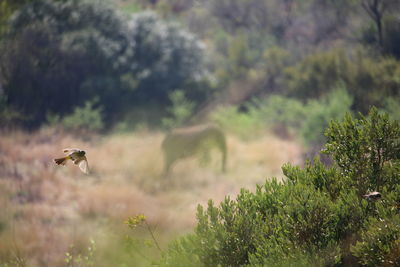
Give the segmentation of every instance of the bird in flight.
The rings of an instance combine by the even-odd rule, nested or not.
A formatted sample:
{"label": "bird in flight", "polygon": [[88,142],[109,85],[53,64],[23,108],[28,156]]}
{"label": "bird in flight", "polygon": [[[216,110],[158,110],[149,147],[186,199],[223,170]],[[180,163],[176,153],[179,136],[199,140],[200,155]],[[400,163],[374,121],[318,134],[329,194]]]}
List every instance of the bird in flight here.
{"label": "bird in flight", "polygon": [[61,158],[57,158],[53,160],[58,165],[66,165],[66,164],[68,160],[72,160],[75,165],[78,165],[82,172],[86,173],[84,174],[89,174],[89,168],[86,156],[85,157],[86,151],[75,148],[67,148],[63,150],[63,152],[68,155],[66,156]]}

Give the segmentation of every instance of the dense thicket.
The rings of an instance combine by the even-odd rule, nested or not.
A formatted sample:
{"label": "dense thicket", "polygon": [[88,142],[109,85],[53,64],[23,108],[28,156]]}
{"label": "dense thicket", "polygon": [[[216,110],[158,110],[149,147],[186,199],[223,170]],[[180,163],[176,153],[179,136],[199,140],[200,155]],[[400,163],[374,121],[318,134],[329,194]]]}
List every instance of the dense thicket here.
{"label": "dense thicket", "polygon": [[[342,0],[338,1],[252,0],[241,1],[225,0],[194,1],[190,0],[108,1],[117,5],[105,5],[103,1],[51,0],[6,0],[0,7],[2,17],[1,26],[0,81],[1,93],[0,106],[3,123],[19,121],[24,125],[39,126],[50,121],[63,122],[65,117],[78,118],[77,108],[92,107],[91,112],[108,127],[113,124],[126,125],[134,121],[164,125],[179,125],[188,121],[200,109],[199,118],[204,118],[205,111],[213,111],[216,104],[229,104],[242,113],[249,100],[255,97],[265,99],[272,94],[300,101],[303,106],[314,99],[322,102],[338,87],[344,87],[352,100],[351,110],[365,114],[372,105],[385,109],[394,116],[398,116],[399,102],[400,83],[399,42],[400,38],[399,23],[400,2],[392,0]],[[171,99],[179,91],[183,91],[182,102]],[[86,121],[76,121],[68,124],[81,127]],[[184,116],[177,115],[170,110],[184,110]],[[119,13],[114,6],[134,14]],[[190,110],[179,105],[190,101]]]}
{"label": "dense thicket", "polygon": [[129,106],[139,105],[149,101],[163,105],[167,102],[169,92],[176,89],[190,90],[190,94],[201,98],[201,89],[195,85],[205,79],[202,64],[203,50],[195,37],[174,24],[162,21],[154,13],[144,12],[130,17],[122,15],[109,6],[95,2],[70,0],[57,2],[53,1],[36,1],[21,8],[12,16],[8,33],[2,41],[1,72],[1,82],[6,106],[21,114],[27,125],[37,126],[44,122],[49,114],[66,115],[89,100],[97,99],[97,105],[103,106],[107,122]]}
{"label": "dense thicket", "polygon": [[[229,198],[217,205],[210,200],[206,209],[199,205],[197,214],[198,222],[194,234],[187,236],[173,244],[163,258],[163,264],[170,266],[183,266],[189,262],[198,266],[354,266],[360,264],[368,266],[397,266],[400,262],[400,233],[399,229],[400,215],[400,126],[398,121],[390,120],[387,114],[379,114],[376,109],[372,109],[367,117],[361,115],[356,119],[347,114],[343,121],[333,121],[326,131],[327,141],[324,152],[331,156],[335,162],[329,168],[317,159],[309,161],[304,168],[288,165],[282,167],[286,177],[281,183],[274,179],[257,187],[254,193],[243,189],[234,201]],[[379,200],[366,199],[362,196],[378,189],[382,196]]]}

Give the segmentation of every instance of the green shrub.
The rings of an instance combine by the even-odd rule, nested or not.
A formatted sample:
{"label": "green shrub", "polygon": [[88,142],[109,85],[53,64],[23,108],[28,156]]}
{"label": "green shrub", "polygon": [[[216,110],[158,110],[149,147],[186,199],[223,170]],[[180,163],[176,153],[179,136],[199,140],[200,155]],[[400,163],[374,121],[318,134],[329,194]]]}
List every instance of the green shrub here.
{"label": "green shrub", "polygon": [[250,114],[260,120],[269,127],[272,127],[276,125],[283,125],[291,130],[300,128],[304,119],[306,115],[306,110],[302,102],[293,98],[288,98],[283,96],[277,95],[273,95],[265,99],[254,99],[250,105],[248,106]]}
{"label": "green shrub", "polygon": [[[181,253],[186,260],[193,260],[197,266],[297,266],[335,266],[351,262],[375,266],[381,263],[399,263],[399,221],[398,206],[400,202],[400,160],[400,127],[398,122],[389,120],[388,116],[379,114],[376,109],[372,109],[367,117],[361,116],[357,119],[347,114],[343,122],[333,121],[326,132],[327,140],[325,152],[333,157],[335,163],[330,167],[326,167],[318,158],[311,162],[307,162],[304,168],[296,167],[287,164],[283,168],[286,179],[279,183],[275,178],[262,185],[258,185],[254,193],[242,189],[234,201],[228,197],[217,206],[210,200],[206,209],[199,205],[197,213],[198,222],[194,234],[177,241],[161,259],[161,263],[167,262],[171,267],[173,259],[178,259]],[[380,190],[383,196],[381,201],[374,202],[366,200],[361,196],[371,190]],[[369,248],[375,251],[369,253]]]}
{"label": "green shrub", "polygon": [[102,107],[95,107],[97,100],[87,101],[83,107],[76,107],[72,114],[66,116],[60,121],[61,125],[67,129],[84,129],[88,130],[97,131],[103,129],[104,124],[102,118]]}
{"label": "green shrub", "polygon": [[399,61],[389,57],[385,57],[371,58],[365,50],[357,50],[353,54],[347,55],[344,50],[337,49],[327,52],[314,53],[308,56],[298,63],[285,69],[284,79],[282,79],[281,87],[289,96],[293,96],[301,99],[318,98],[327,94],[341,84],[345,86],[354,100],[352,107],[353,110],[367,113],[372,105],[383,107],[385,97],[398,95],[400,85],[399,81],[400,65]]}
{"label": "green shrub", "polygon": [[205,266],[200,260],[200,259],[196,252],[198,241],[197,236],[193,235],[189,235],[178,239],[173,242],[169,247],[167,252],[163,255],[162,262],[161,266],[170,267],[184,267],[188,266],[199,267]]}
{"label": "green shrub", "polygon": [[15,12],[10,22],[9,33],[0,41],[0,78],[8,106],[29,118],[24,126],[39,127],[46,119],[46,114],[52,113],[64,116],[94,97],[99,97],[99,101],[104,108],[104,123],[112,124],[118,116],[142,104],[147,111],[154,105],[165,109],[168,102],[168,94],[177,88],[185,91],[192,100],[203,101],[209,88],[205,70],[203,46],[196,37],[175,23],[164,21],[154,13],[147,11],[139,12],[131,16],[124,16],[104,1],[77,0],[57,1],[46,0],[42,1],[32,1]]}
{"label": "green shrub", "polygon": [[262,133],[264,129],[280,129],[279,134],[286,134],[281,131],[288,132],[289,135],[295,135],[303,140],[307,146],[319,146],[323,144],[325,140],[323,132],[331,120],[341,118],[349,111],[352,103],[352,99],[346,89],[338,87],[327,95],[318,100],[311,100],[304,104],[298,100],[278,95],[273,95],[264,99],[254,99],[246,105],[247,112],[241,112],[237,108],[232,106],[218,109],[211,116],[211,120],[215,122],[222,127],[242,137],[247,138],[257,136]]}
{"label": "green shrub", "polygon": [[169,98],[171,102],[171,106],[167,110],[170,116],[162,119],[163,126],[170,129],[171,128],[182,126],[184,122],[186,122],[193,113],[195,105],[194,102],[190,101],[185,97],[185,93],[181,90],[175,90],[169,94]]}
{"label": "green shrub", "polygon": [[373,219],[368,225],[366,230],[362,234],[361,239],[352,249],[353,254],[358,257],[361,264],[365,266],[400,266],[400,217],[397,213],[395,216],[378,219]]}
{"label": "green shrub", "polygon": [[341,169],[343,178],[350,182],[349,186],[353,186],[361,193],[368,191],[378,191],[384,188],[393,189],[396,184],[400,181],[400,174],[393,173],[393,169],[400,158],[400,146],[399,142],[400,130],[399,122],[390,120],[388,114],[379,114],[377,108],[372,108],[368,117],[361,115],[359,119],[354,119],[348,113],[342,123],[333,121],[325,132],[328,140],[324,152],[330,154]]}
{"label": "green shrub", "polygon": [[314,146],[321,146],[325,141],[325,137],[323,133],[324,129],[328,127],[330,120],[338,120],[344,117],[345,113],[350,111],[351,106],[353,102],[352,98],[344,87],[339,87],[331,92],[327,95],[318,100],[310,100],[305,107],[305,115],[303,119],[299,133],[302,139],[307,145]]}
{"label": "green shrub", "polygon": [[210,119],[215,123],[225,130],[233,133],[244,139],[250,139],[259,136],[262,131],[265,127],[258,117],[254,116],[250,113],[242,112],[235,106],[224,106],[226,107],[221,107],[215,111],[210,115]]}
{"label": "green shrub", "polygon": [[344,50],[333,50],[328,52],[315,53],[306,57],[296,65],[288,67],[284,71],[285,76],[283,81],[285,89],[286,87],[289,95],[298,97],[303,99],[312,98],[318,98],[322,96],[337,85],[337,83],[343,81],[347,84],[347,78],[349,66],[351,63],[346,57]]}
{"label": "green shrub", "polygon": [[387,99],[386,97],[384,109],[393,119],[398,120],[400,121],[400,97],[388,97]]}

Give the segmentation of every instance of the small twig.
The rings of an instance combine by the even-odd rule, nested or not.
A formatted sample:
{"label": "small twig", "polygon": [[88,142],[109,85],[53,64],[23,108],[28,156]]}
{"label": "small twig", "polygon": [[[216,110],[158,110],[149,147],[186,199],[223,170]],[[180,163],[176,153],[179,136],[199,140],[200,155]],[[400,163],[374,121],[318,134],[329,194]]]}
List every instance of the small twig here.
{"label": "small twig", "polygon": [[151,229],[150,225],[148,224],[146,220],[144,221],[145,223],[147,228],[151,235],[153,240],[157,247],[160,252],[163,252],[156,239],[154,235],[152,230]]}

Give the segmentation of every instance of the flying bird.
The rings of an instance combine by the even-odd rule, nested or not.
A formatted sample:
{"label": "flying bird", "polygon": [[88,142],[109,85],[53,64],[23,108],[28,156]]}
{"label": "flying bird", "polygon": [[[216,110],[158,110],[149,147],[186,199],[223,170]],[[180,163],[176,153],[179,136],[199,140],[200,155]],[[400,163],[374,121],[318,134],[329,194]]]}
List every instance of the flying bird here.
{"label": "flying bird", "polygon": [[84,174],[89,174],[89,168],[86,156],[85,157],[86,151],[75,148],[67,148],[63,150],[63,152],[68,155],[66,156],[61,158],[57,158],[53,160],[58,165],[66,165],[66,164],[68,160],[72,160],[75,165],[78,165],[82,172],[86,173]]}

